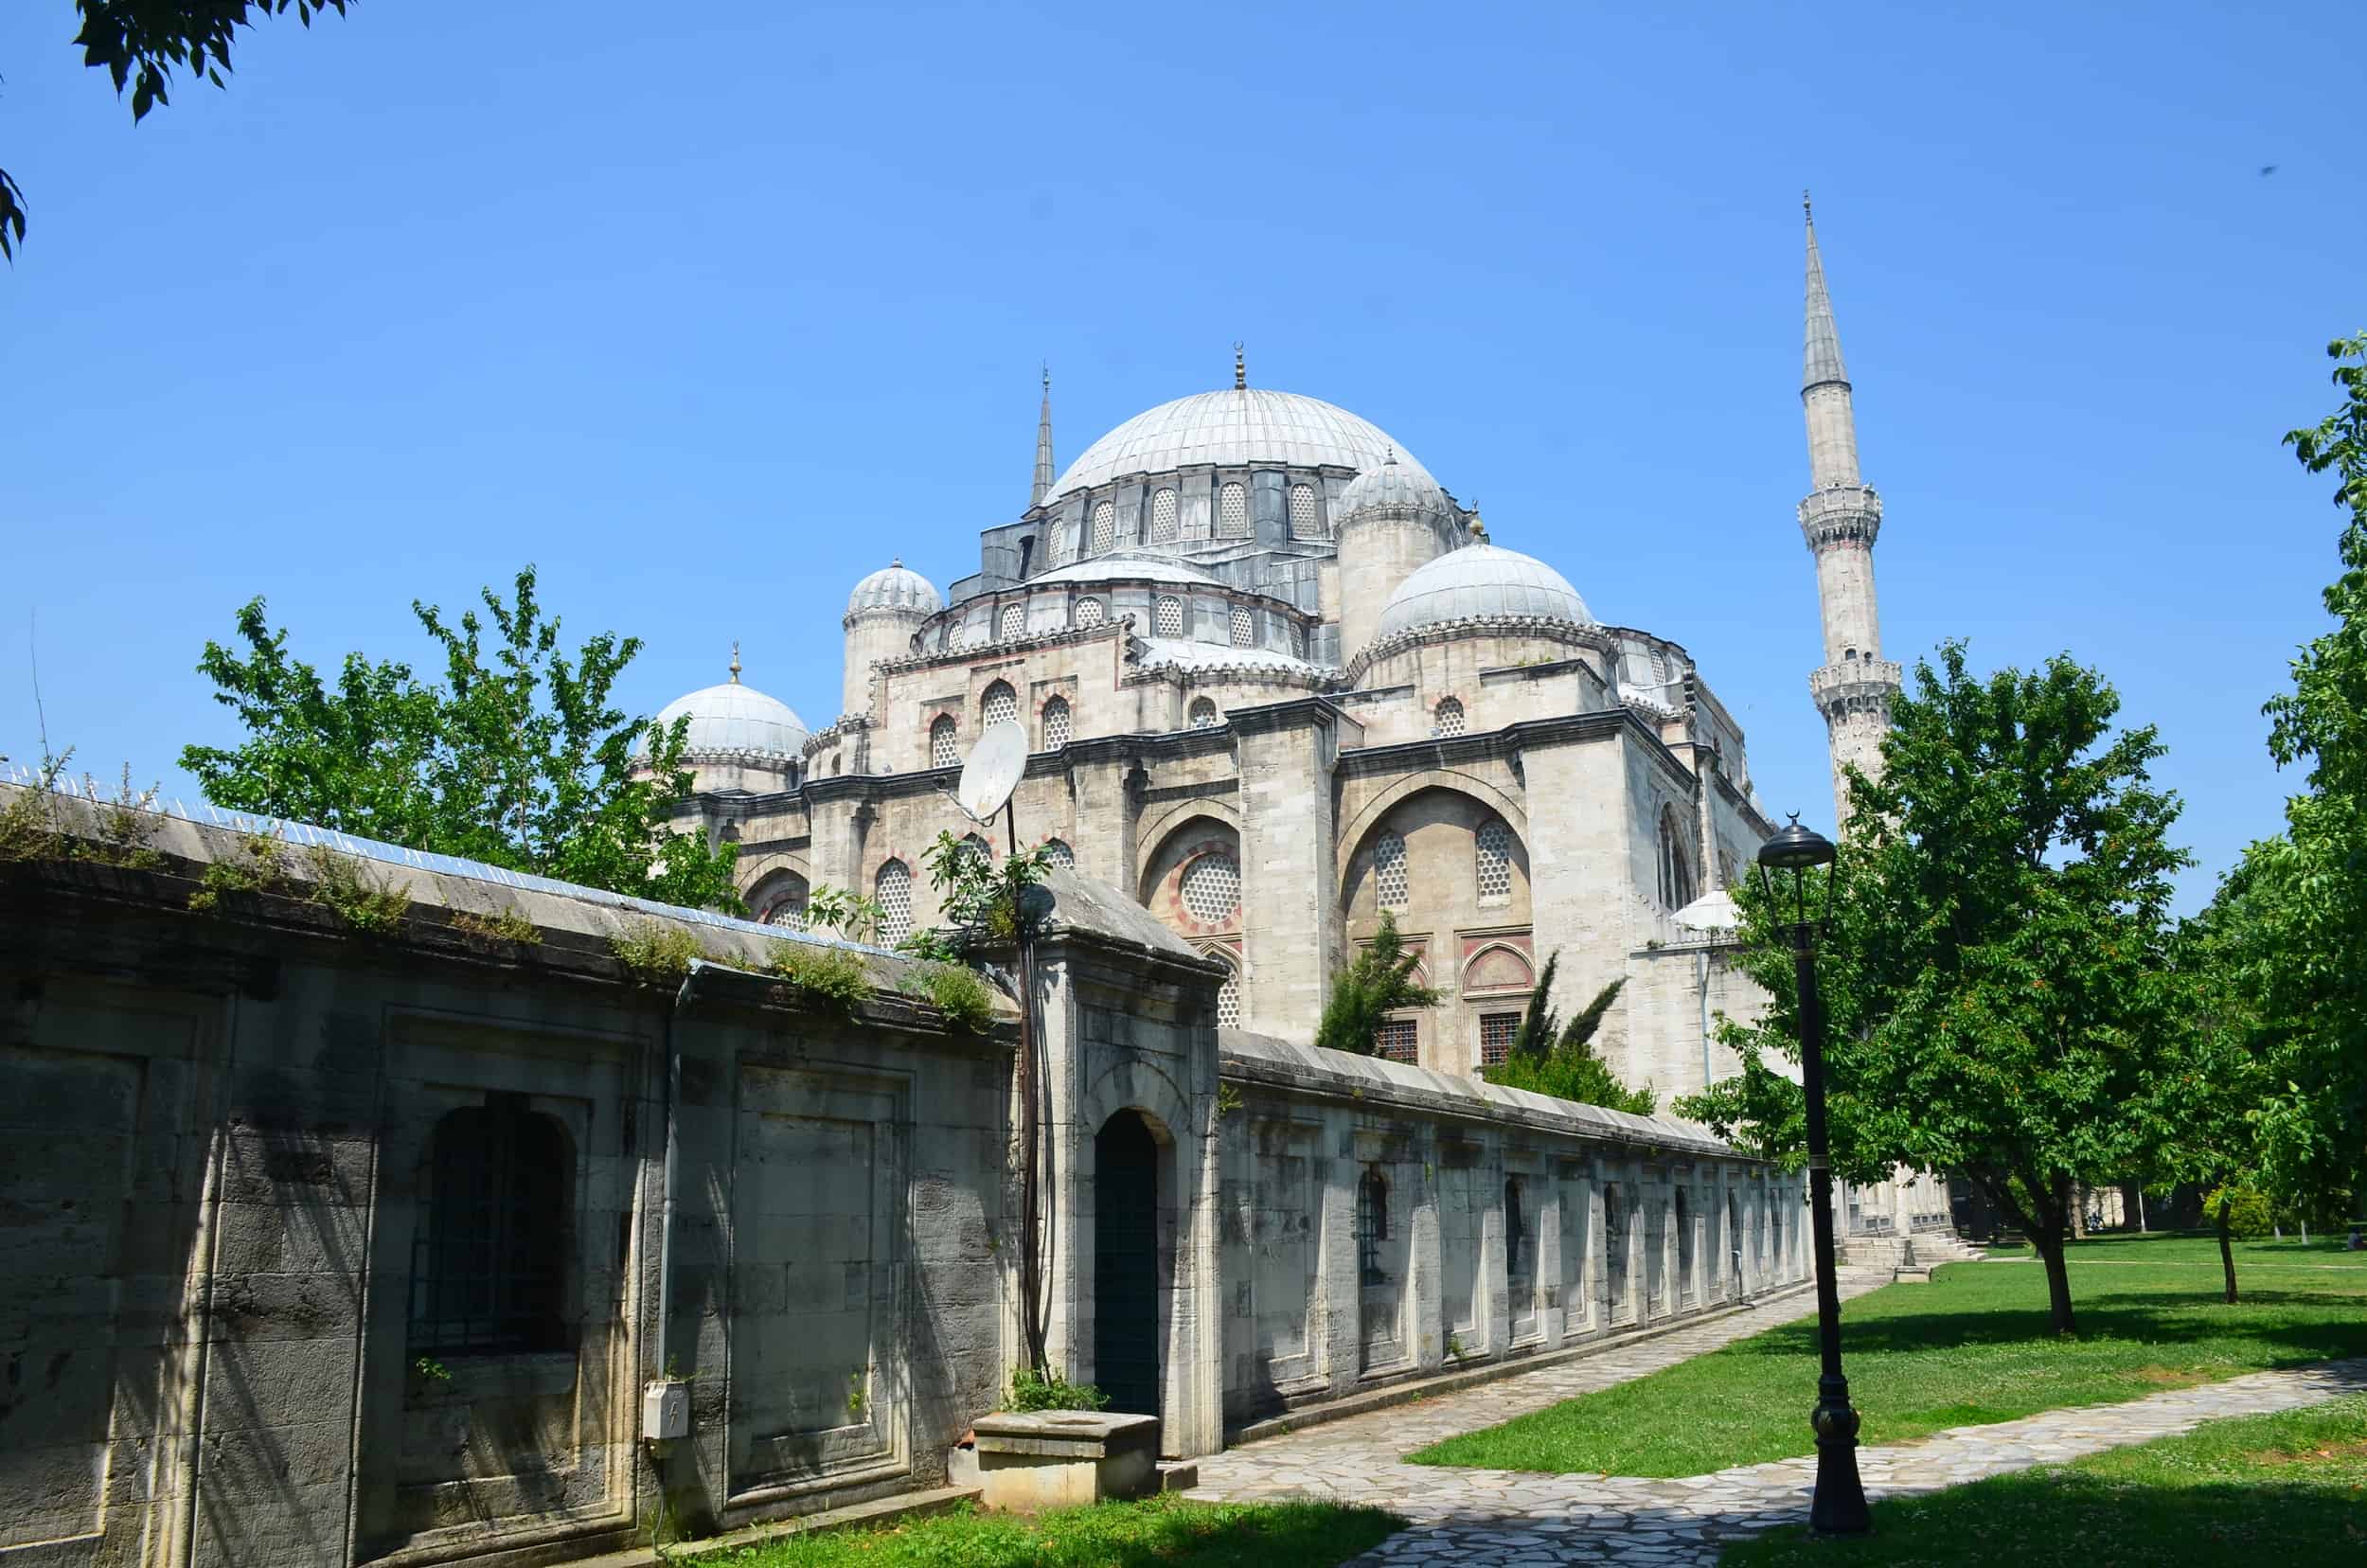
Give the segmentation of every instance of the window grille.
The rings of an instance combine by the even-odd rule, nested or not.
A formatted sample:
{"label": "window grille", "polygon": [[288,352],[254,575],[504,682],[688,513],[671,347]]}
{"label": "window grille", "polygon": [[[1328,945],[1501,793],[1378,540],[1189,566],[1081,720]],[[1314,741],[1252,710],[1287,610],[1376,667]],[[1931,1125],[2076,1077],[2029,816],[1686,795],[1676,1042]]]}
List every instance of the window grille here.
{"label": "window grille", "polygon": [[1290,644],[1293,656],[1303,659],[1307,658],[1307,633],[1305,626],[1293,621],[1290,625]]}
{"label": "window grille", "polygon": [[1378,1167],[1369,1167],[1358,1185],[1357,1236],[1360,1281],[1363,1286],[1387,1284],[1387,1277],[1380,1266],[1379,1243],[1388,1239],[1387,1182]]}
{"label": "window grille", "polygon": [[1239,483],[1227,483],[1219,490],[1217,536],[1226,538],[1246,537],[1248,532],[1248,515],[1246,490]]}
{"label": "window grille", "polygon": [[407,1345],[412,1353],[510,1354],[566,1349],[571,1336],[564,1309],[574,1167],[571,1141],[558,1120],[527,1110],[525,1096],[495,1094],[483,1106],[452,1110],[437,1122],[428,1156],[428,1199],[414,1238]]}
{"label": "window grille", "polygon": [[953,766],[959,759],[957,753],[957,726],[952,716],[941,716],[931,726],[929,736],[930,767],[936,768]]}
{"label": "window grille", "polygon": [[878,938],[882,946],[894,947],[910,935],[913,924],[913,914],[910,869],[901,860],[891,860],[882,864],[875,879],[875,897],[881,910]]}
{"label": "window grille", "polygon": [[1394,831],[1384,831],[1376,840],[1373,858],[1377,897],[1381,907],[1394,910],[1410,908],[1410,878],[1406,845],[1401,835]]}
{"label": "window grille", "polygon": [[1433,735],[1440,738],[1459,736],[1465,733],[1465,710],[1458,699],[1449,697],[1441,700],[1434,708]]}
{"label": "window grille", "polygon": [[1156,634],[1163,637],[1179,638],[1184,634],[1184,602],[1180,597],[1168,596],[1160,597],[1156,602],[1154,626]]}
{"label": "window grille", "polygon": [[1075,855],[1071,846],[1065,841],[1056,838],[1047,841],[1044,846],[1051,864],[1063,869],[1073,869],[1076,864]]}
{"label": "window grille", "polygon": [[1498,819],[1483,824],[1476,835],[1476,880],[1479,901],[1485,906],[1509,902],[1511,893],[1511,833],[1507,825]]}
{"label": "window grille", "polygon": [[768,903],[758,918],[759,923],[782,927],[792,930],[804,930],[809,892],[801,885],[792,885]]}
{"label": "window grille", "polygon": [[1375,1054],[1386,1060],[1411,1064],[1418,1062],[1418,1037],[1416,1021],[1406,1018],[1384,1020],[1376,1034]]}
{"label": "window grille", "polygon": [[1312,486],[1298,484],[1291,487],[1289,496],[1289,509],[1290,531],[1294,538],[1308,539],[1318,537],[1316,498]]}
{"label": "window grille", "polygon": [[1056,696],[1045,704],[1041,713],[1042,750],[1054,752],[1069,742],[1071,732],[1071,717],[1069,705],[1065,699]]}
{"label": "window grille", "polygon": [[1218,999],[1218,1023],[1220,1027],[1237,1028],[1240,1026],[1240,987],[1238,971],[1230,971],[1220,987]]}
{"label": "window grille", "polygon": [[1177,492],[1172,489],[1160,489],[1152,497],[1148,539],[1151,543],[1169,543],[1177,541],[1179,533]]}
{"label": "window grille", "polygon": [[988,725],[1015,721],[1017,717],[1017,702],[1013,688],[1006,683],[998,681],[988,687],[982,700],[982,722]]}
{"label": "window grille", "polygon": [[1661,819],[1659,889],[1663,905],[1671,911],[1682,908],[1693,900],[1691,861],[1683,836],[1672,812],[1664,808]]}
{"label": "window grille", "polygon": [[983,837],[974,832],[964,836],[959,845],[959,849],[963,859],[969,864],[981,867],[991,866],[992,855],[990,846]]}
{"label": "window grille", "polygon": [[999,634],[1000,640],[1010,641],[1023,637],[1025,633],[1025,611],[1023,605],[1010,604],[1003,607],[1000,613]]}
{"label": "window grille", "polygon": [[1485,1067],[1502,1065],[1507,1060],[1512,1044],[1517,1035],[1522,1018],[1520,1012],[1493,1012],[1480,1015],[1481,1064]]}
{"label": "window grille", "polygon": [[1077,601],[1075,612],[1075,625],[1081,630],[1095,628],[1103,624],[1105,617],[1105,607],[1100,599],[1088,597]]}
{"label": "window grille", "polygon": [[1179,891],[1186,912],[1199,923],[1212,925],[1227,921],[1237,913],[1240,902],[1240,885],[1237,863],[1231,854],[1221,851],[1211,851],[1198,856],[1186,864],[1179,880]]}
{"label": "window grille", "polygon": [[1105,553],[1110,549],[1113,541],[1114,526],[1114,505],[1112,500],[1104,499],[1095,505],[1092,514],[1092,551],[1095,554]]}
{"label": "window grille", "polygon": [[1188,712],[1189,728],[1197,730],[1217,727],[1219,722],[1219,711],[1213,700],[1203,697],[1193,701]]}
{"label": "window grille", "polygon": [[967,638],[964,627],[958,624],[949,626],[945,637],[945,647],[948,651],[958,651],[966,646]]}
{"label": "window grille", "polygon": [[1255,633],[1254,620],[1251,613],[1246,607],[1235,606],[1230,613],[1230,638],[1233,647],[1247,648],[1254,646]]}

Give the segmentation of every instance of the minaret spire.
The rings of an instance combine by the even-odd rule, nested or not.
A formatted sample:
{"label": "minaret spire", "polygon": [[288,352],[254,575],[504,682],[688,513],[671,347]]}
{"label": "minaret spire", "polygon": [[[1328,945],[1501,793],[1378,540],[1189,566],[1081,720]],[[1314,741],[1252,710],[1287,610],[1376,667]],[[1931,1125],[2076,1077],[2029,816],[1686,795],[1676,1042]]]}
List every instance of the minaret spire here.
{"label": "minaret spire", "polygon": [[1047,364],[1041,368],[1042,391],[1030,508],[1042,505],[1048,497],[1054,479],[1052,425],[1049,397],[1050,377]]}
{"label": "minaret spire", "polygon": [[1799,522],[1817,566],[1825,662],[1810,675],[1812,696],[1826,721],[1838,821],[1845,829],[1848,816],[1846,770],[1851,764],[1871,777],[1880,772],[1882,739],[1890,727],[1890,702],[1901,687],[1900,666],[1881,659],[1872,552],[1883,518],[1879,496],[1861,482],[1854,427],[1853,391],[1842,360],[1839,335],[1806,191],[1806,319],[1803,396],[1813,489],[1798,508]]}

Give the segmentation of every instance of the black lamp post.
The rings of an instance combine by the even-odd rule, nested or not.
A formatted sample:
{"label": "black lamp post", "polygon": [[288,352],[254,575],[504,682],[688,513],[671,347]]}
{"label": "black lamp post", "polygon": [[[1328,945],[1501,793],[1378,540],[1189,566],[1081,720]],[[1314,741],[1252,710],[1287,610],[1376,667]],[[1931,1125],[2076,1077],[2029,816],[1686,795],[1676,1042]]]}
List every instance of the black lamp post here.
{"label": "black lamp post", "polygon": [[1818,1401],[1811,1417],[1819,1456],[1810,1520],[1812,1530],[1821,1535],[1868,1534],[1872,1524],[1856,1458],[1860,1417],[1851,1406],[1841,1362],[1839,1309],[1834,1251],[1832,1187],[1824,1087],[1824,1013],[1815,967],[1815,945],[1830,930],[1833,877],[1813,875],[1836,861],[1835,846],[1794,818],[1757,852],[1758,879],[1774,917],[1783,923],[1794,956],[1800,1023],[1822,1363]]}

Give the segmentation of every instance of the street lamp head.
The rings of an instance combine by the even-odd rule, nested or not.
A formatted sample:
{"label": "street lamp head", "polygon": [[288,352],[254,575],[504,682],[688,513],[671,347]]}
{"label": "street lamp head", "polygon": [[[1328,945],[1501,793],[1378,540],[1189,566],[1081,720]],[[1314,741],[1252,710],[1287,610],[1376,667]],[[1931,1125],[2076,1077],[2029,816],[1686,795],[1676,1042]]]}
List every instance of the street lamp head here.
{"label": "street lamp head", "polygon": [[1834,845],[1812,829],[1802,826],[1794,812],[1788,826],[1777,832],[1760,847],[1756,858],[1761,866],[1771,871],[1801,870],[1831,864],[1838,854]]}
{"label": "street lamp head", "polygon": [[[1787,827],[1775,833],[1761,847],[1756,856],[1758,882],[1771,908],[1780,913],[1789,903],[1795,943],[1810,943],[1830,923],[1832,912],[1832,877],[1812,877],[1814,870],[1832,865],[1838,855],[1834,845],[1812,829],[1801,826],[1795,812]],[[1812,883],[1822,882],[1822,910],[1812,921],[1809,904]]]}

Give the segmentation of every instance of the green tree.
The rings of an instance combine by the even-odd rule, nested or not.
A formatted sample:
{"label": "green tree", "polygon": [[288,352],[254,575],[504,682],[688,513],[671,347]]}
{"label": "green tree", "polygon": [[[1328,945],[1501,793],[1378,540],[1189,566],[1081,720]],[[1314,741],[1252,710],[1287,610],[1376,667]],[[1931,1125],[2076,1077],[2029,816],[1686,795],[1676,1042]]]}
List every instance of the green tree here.
{"label": "green tree", "polygon": [[[177,70],[222,87],[231,69],[230,47],[240,27],[252,27],[257,17],[294,11],[307,28],[317,14],[345,13],[350,0],[75,0],[82,25],[72,42],[82,49],[86,67],[107,70],[119,96],[129,91],[134,122],[144,119],[152,108],[166,103]],[[0,169],[0,256],[12,259],[27,225],[22,187],[5,169]]]}
{"label": "green tree", "polygon": [[259,597],[238,612],[239,649],[208,641],[199,667],[244,726],[248,739],[234,748],[188,745],[180,758],[217,806],[298,821],[665,902],[740,912],[732,876],[737,846],[709,847],[703,834],[671,831],[671,807],[690,797],[693,777],[682,759],[687,720],[663,729],[613,704],[614,683],[641,649],[639,640],[599,633],[570,656],[560,645],[561,621],[542,612],[531,565],[518,573],[511,599],[482,589],[485,619],[473,609],[449,623],[437,609],[414,601],[414,613],[445,659],[442,684],[421,682],[406,664],[348,653],[332,685],[288,651],[288,633],[270,629]]}
{"label": "green tree", "polygon": [[[2162,1140],[2144,1096],[2175,1009],[2166,953],[2170,873],[2190,862],[2167,838],[2179,803],[2149,779],[2162,749],[2151,726],[2116,729],[2119,697],[2098,674],[2058,655],[2037,672],[1969,673],[1961,644],[1946,644],[1895,704],[1880,781],[1849,774],[1850,825],[1834,872],[1842,879],[1832,931],[1819,960],[1836,1170],[1862,1181],[1898,1164],[1964,1174],[2030,1236],[2046,1268],[2056,1331],[2075,1331],[2064,1251],[2075,1182],[2107,1180],[2137,1167]],[[1746,1061],[1744,1081],[1687,1105],[1754,1148],[1789,1146],[1795,1126],[1770,1058],[1798,1059],[1798,1012],[1790,955],[1776,939],[1779,916],[1749,886],[1735,890],[1747,938],[1740,961],[1773,999],[1758,1025],[1726,1032]],[[1728,1117],[1769,1117],[1743,1128]]]}
{"label": "green tree", "polygon": [[1628,1090],[1593,1050],[1591,1042],[1625,985],[1624,977],[1611,981],[1565,1025],[1550,1002],[1559,959],[1557,952],[1550,955],[1531,993],[1528,1007],[1503,1063],[1485,1069],[1488,1082],[1641,1115],[1654,1114],[1658,1097],[1648,1085],[1639,1090]]}
{"label": "green tree", "polygon": [[1376,936],[1337,977],[1318,1026],[1315,1045],[1369,1056],[1376,1049],[1379,1032],[1389,1013],[1436,1005],[1438,992],[1413,978],[1420,961],[1420,953],[1406,950],[1392,912],[1383,911]]}

